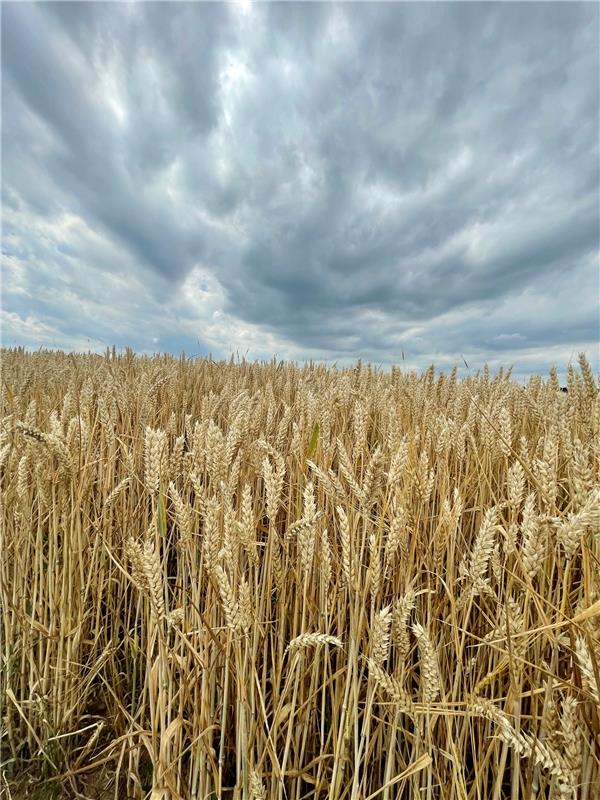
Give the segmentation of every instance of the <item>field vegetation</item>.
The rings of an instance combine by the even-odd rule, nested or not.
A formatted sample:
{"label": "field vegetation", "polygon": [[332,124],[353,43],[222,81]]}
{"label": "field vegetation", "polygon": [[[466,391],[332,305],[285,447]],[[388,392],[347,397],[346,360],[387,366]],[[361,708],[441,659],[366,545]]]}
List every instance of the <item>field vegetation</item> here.
{"label": "field vegetation", "polygon": [[598,382],[584,356],[568,372],[568,392],[561,391],[555,371],[520,386],[507,371],[478,373],[458,381],[457,374],[383,372],[362,364],[350,369],[133,355],[80,355],[12,349],[2,353],[1,489],[2,779],[6,797],[52,796],[219,800],[389,800],[400,798],[471,800],[532,798],[597,800],[600,796],[600,406]]}

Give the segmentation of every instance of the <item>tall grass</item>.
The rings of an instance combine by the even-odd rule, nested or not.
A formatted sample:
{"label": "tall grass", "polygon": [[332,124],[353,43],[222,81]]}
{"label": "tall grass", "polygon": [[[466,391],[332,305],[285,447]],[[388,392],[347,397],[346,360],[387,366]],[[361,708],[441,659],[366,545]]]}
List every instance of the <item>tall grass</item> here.
{"label": "tall grass", "polygon": [[4,779],[14,788],[28,778],[86,798],[92,778],[116,798],[241,798],[283,800],[319,797],[331,800],[600,798],[600,506],[599,459],[600,405],[598,383],[584,357],[568,376],[568,394],[560,391],[555,372],[520,387],[506,371],[458,380],[456,374],[379,372],[366,365],[338,371],[314,365],[228,363],[167,357],[102,356],[4,350],[1,435],[2,747]]}

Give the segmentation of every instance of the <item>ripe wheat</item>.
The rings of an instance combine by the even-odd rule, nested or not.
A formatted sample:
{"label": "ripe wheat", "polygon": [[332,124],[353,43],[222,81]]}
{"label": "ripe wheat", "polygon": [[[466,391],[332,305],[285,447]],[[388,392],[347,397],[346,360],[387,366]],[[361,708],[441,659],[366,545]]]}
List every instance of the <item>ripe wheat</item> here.
{"label": "ripe wheat", "polygon": [[594,800],[600,796],[600,481],[600,391],[586,358],[568,370],[568,393],[560,392],[556,372],[519,386],[507,371],[471,375],[379,371],[360,363],[351,369],[174,358],[27,352],[3,350],[2,418],[0,422],[2,654],[1,674],[2,778],[16,797],[32,778],[71,796],[96,797],[99,785],[109,785],[107,797],[161,800],[324,798],[328,800],[543,797]]}

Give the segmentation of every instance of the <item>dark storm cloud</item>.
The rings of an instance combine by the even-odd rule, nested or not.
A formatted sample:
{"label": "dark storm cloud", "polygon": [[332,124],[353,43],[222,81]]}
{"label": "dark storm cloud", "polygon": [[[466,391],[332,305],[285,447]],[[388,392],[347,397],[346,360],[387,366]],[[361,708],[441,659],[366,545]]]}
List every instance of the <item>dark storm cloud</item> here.
{"label": "dark storm cloud", "polygon": [[115,340],[145,349],[189,347],[301,358],[397,360],[402,350],[418,365],[434,360],[444,367],[469,351],[477,361],[516,362],[523,373],[559,362],[581,348],[597,359],[598,317],[598,7],[593,4],[332,4],[55,3],[3,5],[4,340],[78,347],[87,338],[96,346]]}

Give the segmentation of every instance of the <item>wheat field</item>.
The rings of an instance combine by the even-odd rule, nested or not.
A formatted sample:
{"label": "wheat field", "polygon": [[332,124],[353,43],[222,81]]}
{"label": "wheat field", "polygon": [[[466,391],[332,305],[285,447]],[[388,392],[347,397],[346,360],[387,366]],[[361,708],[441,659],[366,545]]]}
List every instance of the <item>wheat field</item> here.
{"label": "wheat field", "polygon": [[360,363],[350,369],[161,356],[85,355],[4,349],[1,429],[2,789],[6,797],[297,800],[568,798],[600,798],[600,577],[599,384],[584,356],[568,372],[568,392],[561,391],[555,371],[520,386],[507,371],[471,375],[381,371]]}

